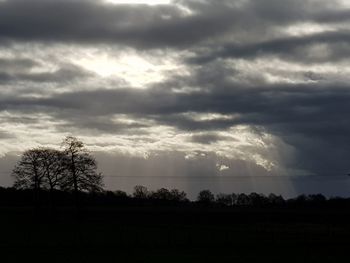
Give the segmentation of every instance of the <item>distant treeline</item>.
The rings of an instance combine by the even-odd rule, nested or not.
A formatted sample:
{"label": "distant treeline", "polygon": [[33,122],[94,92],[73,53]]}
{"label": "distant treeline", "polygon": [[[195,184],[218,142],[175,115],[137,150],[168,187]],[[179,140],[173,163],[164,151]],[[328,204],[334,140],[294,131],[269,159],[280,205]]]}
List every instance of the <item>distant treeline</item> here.
{"label": "distant treeline", "polygon": [[150,192],[145,186],[137,185],[131,195],[123,191],[107,191],[103,189],[103,175],[97,172],[97,161],[86,148],[83,142],[75,137],[67,136],[61,144],[63,150],[58,150],[50,148],[36,148],[25,150],[12,172],[14,183],[12,188],[0,188],[0,205],[4,206],[19,205],[47,206],[54,207],[60,205],[72,206],[93,205],[105,206],[122,205],[159,205],[194,206],[229,207],[275,207],[298,206],[343,205],[350,205],[350,199],[340,198],[327,198],[321,194],[309,195],[303,195],[290,199],[285,199],[280,195],[272,194],[266,195],[255,193],[226,194],[222,193],[215,195],[209,190],[200,191],[195,201],[190,201],[185,192],[174,188],[170,190],[163,188]]}
{"label": "distant treeline", "polygon": [[[327,198],[321,194],[307,195],[300,195],[294,198],[285,199],[280,195],[276,195],[272,193],[268,195],[253,193],[248,194],[242,193],[238,194],[234,193],[230,194],[226,194],[222,193],[215,195],[209,190],[203,190],[199,192],[197,199],[192,201],[188,199],[185,192],[175,189],[170,190],[162,188],[152,192],[143,186],[135,186],[133,193],[129,194],[121,190],[113,191],[85,192],[80,192],[80,203],[84,206],[147,206],[187,206],[210,207],[286,207],[314,207],[325,206],[336,207],[343,206],[350,207],[350,198],[343,198],[339,197]],[[0,206],[70,206],[74,204],[74,191],[67,191],[55,190],[53,193],[47,190],[41,190],[39,194],[32,189],[26,189],[6,188],[0,187]]]}

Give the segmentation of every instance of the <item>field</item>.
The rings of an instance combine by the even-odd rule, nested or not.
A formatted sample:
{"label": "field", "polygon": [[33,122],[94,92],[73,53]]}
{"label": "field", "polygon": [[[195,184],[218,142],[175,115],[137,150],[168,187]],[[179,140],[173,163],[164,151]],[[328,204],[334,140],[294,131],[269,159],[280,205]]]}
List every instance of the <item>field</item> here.
{"label": "field", "polygon": [[348,256],[350,229],[350,212],[342,209],[300,208],[237,208],[140,206],[136,207],[83,207],[78,213],[74,208],[64,207],[53,209],[34,209],[30,207],[2,207],[0,211],[1,231],[0,242],[3,258],[2,262],[21,262],[31,259],[48,262],[213,262],[339,262]]}

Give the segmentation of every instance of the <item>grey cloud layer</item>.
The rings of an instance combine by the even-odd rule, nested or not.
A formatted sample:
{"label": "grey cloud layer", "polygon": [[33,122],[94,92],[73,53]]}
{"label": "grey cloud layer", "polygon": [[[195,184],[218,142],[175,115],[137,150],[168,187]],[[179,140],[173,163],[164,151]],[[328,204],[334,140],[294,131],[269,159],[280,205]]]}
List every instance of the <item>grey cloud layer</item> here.
{"label": "grey cloud layer", "polygon": [[[249,59],[264,56],[280,57],[280,58],[298,62],[309,63],[329,62],[348,59],[350,52],[350,48],[348,44],[350,41],[350,31],[339,31],[337,32],[331,32],[315,34],[308,36],[288,37],[250,44],[239,44],[223,45],[220,50],[208,54],[196,56],[195,58],[189,60],[189,62],[195,62],[199,64],[221,58],[242,58]],[[322,50],[313,51],[312,48],[322,45],[323,43],[327,48],[326,53],[320,53]]]}
{"label": "grey cloud layer", "polygon": [[[178,1],[192,10],[192,15],[184,15],[180,8],[174,5],[156,6],[139,5],[135,6],[103,4],[99,1],[72,1],[64,0],[60,1],[42,0],[12,0],[10,1],[0,2],[0,37],[4,40],[27,41],[54,41],[90,43],[115,43],[124,44],[140,48],[177,47],[192,46],[206,40],[212,40],[214,36],[239,40],[245,37],[255,38],[273,34],[275,29],[292,24],[309,21],[323,23],[333,23],[349,21],[349,11],[333,10],[321,0],[296,1],[292,0],[282,1],[271,0],[255,1],[242,1],[243,5],[234,5],[232,1]],[[250,35],[249,32],[262,35]]]}
{"label": "grey cloud layer", "polygon": [[[1,99],[2,110],[13,109],[24,111],[45,111],[66,119],[73,118],[75,125],[89,126],[106,130],[109,119],[105,118],[100,121],[96,118],[116,114],[125,114],[152,120],[162,124],[174,126],[181,130],[193,131],[226,129],[234,125],[243,124],[262,126],[292,142],[294,134],[308,137],[328,143],[340,143],[349,142],[350,123],[347,117],[350,110],[350,90],[348,86],[323,86],[319,84],[310,85],[281,85],[274,87],[270,86],[254,88],[215,89],[209,93],[175,94],[168,90],[157,88],[146,90],[120,89],[116,90],[99,90],[87,92],[77,92],[65,93],[51,98],[35,99],[21,98]],[[209,112],[225,114],[237,114],[235,118],[231,119],[202,121],[194,120],[183,114],[188,112],[205,113]],[[117,130],[119,126],[109,125],[112,132]],[[76,119],[72,117],[77,115],[86,117]],[[134,124],[134,128],[143,127]]]}
{"label": "grey cloud layer", "polygon": [[[249,91],[245,89],[230,91],[213,92],[209,94],[187,94],[175,95],[170,92],[159,91],[135,91],[131,90],[101,91],[65,94],[56,98],[31,101],[25,100],[8,102],[8,105],[20,105],[26,109],[33,107],[44,109],[56,115],[59,109],[65,109],[66,114],[57,117],[68,119],[76,115],[81,117],[74,120],[74,125],[112,132],[116,132],[123,127],[116,125],[110,125],[108,118],[99,123],[95,121],[100,116],[108,116],[116,113],[127,114],[152,120],[158,123],[176,127],[181,130],[192,131],[225,130],[234,125],[245,124],[261,127],[283,139],[288,143],[299,149],[301,157],[295,165],[308,170],[320,173],[329,173],[333,171],[345,171],[348,167],[348,163],[345,157],[349,154],[350,150],[347,146],[350,142],[348,135],[350,131],[350,123],[347,116],[350,111],[350,89],[346,87],[331,87],[321,88],[314,86],[288,86],[284,87],[275,87],[276,91],[261,87]],[[202,113],[211,112],[226,114],[237,114],[240,116],[231,120],[218,120],[196,121],[181,114],[188,112]],[[197,141],[210,143],[216,137],[196,137]],[[143,127],[135,125],[127,128],[129,133],[135,128]],[[331,149],[332,155],[328,152],[324,149]],[[3,101],[1,105],[7,105]]]}
{"label": "grey cloud layer", "polygon": [[[51,72],[31,72],[30,69],[35,65],[39,65],[33,61],[26,59],[10,59],[6,60],[0,61],[0,83],[6,84],[7,83],[26,82],[43,83],[47,82],[64,84],[65,83],[74,81],[78,79],[83,79],[94,75],[88,71],[78,67],[74,65],[62,65],[61,68]],[[1,62],[4,62],[2,67]]]}
{"label": "grey cloud layer", "polygon": [[217,20],[214,15],[184,17],[179,9],[173,6],[154,7],[141,5],[137,6],[121,6],[107,5],[97,1],[58,1],[36,0],[29,1],[19,0],[0,2],[0,37],[4,40],[29,41],[52,41],[98,43],[115,43],[147,48],[151,47],[184,45],[204,39],[209,36],[220,33],[229,27],[229,16],[222,20]]}

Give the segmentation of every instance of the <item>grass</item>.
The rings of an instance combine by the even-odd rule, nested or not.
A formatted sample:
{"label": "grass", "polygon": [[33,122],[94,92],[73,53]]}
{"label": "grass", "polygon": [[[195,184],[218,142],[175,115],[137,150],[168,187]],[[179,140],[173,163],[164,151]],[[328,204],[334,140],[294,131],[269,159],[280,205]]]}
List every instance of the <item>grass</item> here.
{"label": "grass", "polygon": [[0,247],[2,251],[2,262],[21,262],[31,259],[48,262],[244,262],[340,262],[348,253],[350,230],[350,212],[338,209],[253,209],[184,208],[172,207],[91,207],[82,209],[77,216],[73,208],[60,208],[55,211],[45,210],[35,211],[29,207],[2,207],[0,211],[0,223],[2,227],[0,238]]}

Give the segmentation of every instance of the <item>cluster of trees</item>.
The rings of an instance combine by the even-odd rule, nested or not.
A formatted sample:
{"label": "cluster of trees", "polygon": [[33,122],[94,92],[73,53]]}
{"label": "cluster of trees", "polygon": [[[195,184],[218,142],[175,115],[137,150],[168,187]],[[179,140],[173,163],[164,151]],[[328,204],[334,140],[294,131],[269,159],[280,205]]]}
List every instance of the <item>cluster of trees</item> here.
{"label": "cluster of trees", "polygon": [[215,195],[208,190],[204,190],[198,193],[197,201],[205,204],[214,203],[226,206],[232,206],[236,205],[243,206],[262,206],[271,204],[272,205],[280,205],[286,202],[285,201],[284,198],[280,195],[271,194],[267,196],[261,194],[255,193],[247,194],[243,193],[239,194],[231,193],[233,194],[226,194],[222,193]]}
{"label": "cluster of trees", "polygon": [[62,150],[47,148],[40,148],[30,149],[24,152],[12,172],[14,180],[14,187],[17,189],[33,189],[36,197],[41,190],[49,190],[51,194],[54,190],[69,191],[73,191],[77,200],[79,191],[95,192],[102,191],[103,181],[102,175],[96,171],[97,167],[96,161],[86,148],[83,142],[72,136],[67,136],[62,143]]}
{"label": "cluster of trees", "polygon": [[104,200],[110,204],[124,204],[128,205],[147,204],[151,205],[155,204],[168,205],[176,204],[181,205],[195,205],[213,207],[298,207],[316,207],[326,205],[331,207],[335,206],[350,205],[350,199],[335,197],[328,199],[321,194],[301,195],[294,198],[286,199],[280,195],[272,194],[266,195],[253,192],[249,194],[241,193],[233,193],[229,194],[221,193],[215,195],[209,190],[201,190],[197,196],[196,200],[190,201],[187,197],[186,193],[177,189],[168,189],[162,188],[154,191],[148,190],[145,186],[137,185],[134,190],[130,195],[123,191],[106,191],[99,194],[100,204],[104,204]]}
{"label": "cluster of trees", "polygon": [[[321,194],[304,195],[300,195],[295,198],[289,199],[284,199],[281,195],[277,195],[272,193],[268,195],[260,194],[254,192],[249,194],[242,193],[238,194],[234,193],[230,194],[220,193],[215,195],[209,190],[201,190],[198,195],[195,203],[204,205],[223,206],[229,207],[232,206],[250,206],[257,207],[272,206],[295,205],[300,205],[309,204],[314,205],[323,204],[329,201],[332,202],[339,202],[346,199],[336,198],[332,198],[328,200],[326,197]],[[163,188],[153,191],[148,190],[145,186],[138,185],[134,187],[133,194],[129,195],[125,192],[120,190],[112,192],[108,192],[110,196],[113,196],[117,198],[132,199],[155,202],[163,201],[177,203],[193,203],[187,197],[186,193],[177,189],[172,189],[170,190]]]}
{"label": "cluster of trees", "polygon": [[[298,205],[296,206],[305,205],[321,205],[327,202],[334,203],[339,203],[346,200],[341,198],[332,198],[328,200],[326,197],[321,194],[302,195],[289,199],[284,199],[281,195],[277,195],[272,193],[268,195],[260,194],[254,192],[249,194],[242,193],[238,194],[234,193],[230,194],[220,193],[215,195],[209,190],[201,190],[197,196],[196,203],[203,205],[222,206],[230,207],[231,206],[245,206],[258,207],[271,206]],[[120,191],[114,192],[114,195],[121,196],[128,198],[139,199],[153,201],[163,201],[188,203],[190,202],[185,192],[175,189],[169,190],[164,188],[154,191],[150,191],[144,186],[135,186],[132,195],[128,196],[126,192]]]}
{"label": "cluster of trees", "polygon": [[226,206],[253,206],[258,207],[267,206],[271,205],[276,206],[287,204],[322,204],[326,202],[327,198],[321,194],[303,195],[299,195],[298,197],[290,199],[284,199],[281,195],[277,195],[272,193],[267,196],[263,194],[259,194],[254,192],[249,194],[242,193],[238,194],[233,193],[231,194],[226,194],[220,193],[215,196],[210,190],[204,190],[199,193],[197,198],[197,202],[205,204],[216,204]]}
{"label": "cluster of trees", "polygon": [[[112,191],[105,190],[88,192],[88,191],[79,192],[79,205],[98,206],[135,206],[144,205],[151,206],[155,205],[168,206],[188,206],[192,207],[196,206],[203,207],[255,207],[260,208],[267,207],[290,207],[294,208],[303,207],[337,207],[350,208],[350,198],[346,198],[334,197],[329,199],[320,194],[310,195],[300,195],[294,198],[286,199],[279,195],[272,194],[266,195],[255,193],[248,194],[242,193],[238,194],[234,193],[230,194],[224,194],[222,193],[215,195],[208,190],[204,190],[199,193],[195,201],[190,201],[187,197],[186,193],[177,189],[167,189],[163,188],[153,191],[149,190],[144,186],[137,185],[131,195],[122,190]],[[0,188],[0,205],[28,206],[33,204],[33,192],[35,192],[33,188],[30,189]],[[54,201],[54,205],[71,205],[71,202],[75,195],[74,191],[58,190],[53,191]],[[43,188],[40,192],[40,198],[36,202],[44,206],[50,204],[52,195],[49,189]]]}
{"label": "cluster of trees", "polygon": [[187,195],[184,191],[181,191],[177,189],[173,189],[169,190],[165,188],[162,188],[155,191],[150,191],[144,186],[138,185],[134,187],[133,198],[138,199],[161,200],[177,202],[188,202]]}
{"label": "cluster of trees", "polygon": [[[209,190],[201,190],[197,196],[196,203],[206,205],[233,206],[252,206],[256,207],[271,206],[279,206],[287,204],[322,204],[326,202],[327,198],[321,194],[305,195],[300,195],[295,198],[289,199],[284,199],[281,195],[277,195],[272,193],[268,195],[260,194],[254,192],[249,194],[242,193],[238,194],[234,193],[229,194],[221,193],[215,195]],[[113,195],[126,198],[131,198],[140,200],[161,201],[190,202],[185,192],[174,189],[170,190],[163,188],[153,191],[148,190],[145,186],[137,185],[130,197],[126,192],[120,191],[121,190],[109,193]]]}

